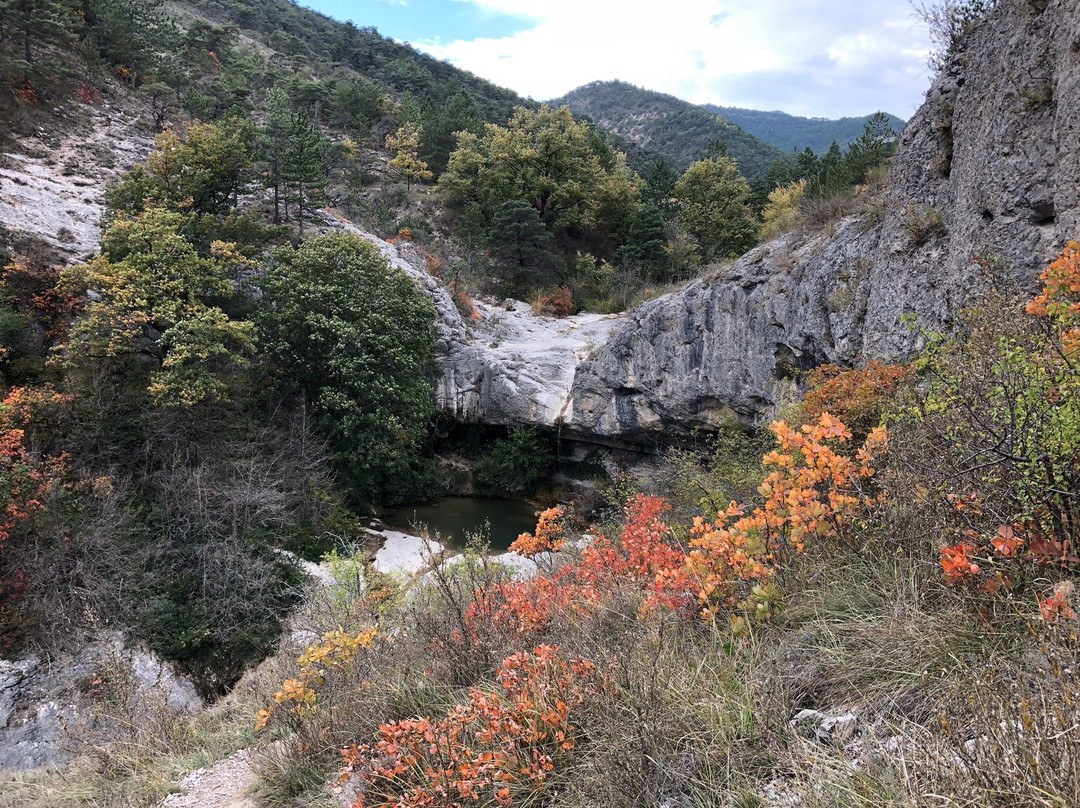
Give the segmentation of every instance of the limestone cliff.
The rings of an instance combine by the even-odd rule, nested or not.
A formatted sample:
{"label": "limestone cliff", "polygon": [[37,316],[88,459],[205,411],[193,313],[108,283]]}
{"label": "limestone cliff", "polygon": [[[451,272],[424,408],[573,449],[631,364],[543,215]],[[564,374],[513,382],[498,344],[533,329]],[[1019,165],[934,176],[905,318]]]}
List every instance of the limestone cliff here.
{"label": "limestone cliff", "polygon": [[838,224],[833,235],[794,233],[756,249],[717,276],[696,281],[679,292],[642,306],[576,371],[570,421],[579,433],[628,436],[713,424],[729,410],[750,421],[762,415],[790,388],[793,371],[825,362],[855,364],[874,357],[896,358],[911,354],[920,345],[920,329],[945,329],[972,293],[992,282],[1026,290],[1066,240],[1080,236],[1080,125],[1073,111],[1080,106],[1080,7],[1072,0],[1006,0],[970,34],[963,48],[929,90],[926,101],[902,135],[885,202]]}

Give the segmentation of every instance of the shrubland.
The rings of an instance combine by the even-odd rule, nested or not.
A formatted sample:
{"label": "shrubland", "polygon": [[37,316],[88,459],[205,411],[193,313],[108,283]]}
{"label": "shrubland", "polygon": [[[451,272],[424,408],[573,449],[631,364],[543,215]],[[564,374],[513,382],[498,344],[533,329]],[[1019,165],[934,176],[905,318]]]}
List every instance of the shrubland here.
{"label": "shrubland", "polygon": [[427,441],[432,399],[427,374],[434,309],[412,281],[361,238],[342,234],[311,237],[295,248],[287,240],[288,230],[236,205],[251,181],[252,126],[237,118],[162,132],[152,156],[110,189],[101,252],[87,263],[59,270],[38,257],[7,257],[1,284],[8,335],[4,348],[4,544],[0,574],[0,621],[7,654],[26,646],[62,647],[102,625],[124,630],[182,668],[206,695],[220,694],[275,646],[283,617],[298,599],[300,576],[285,549],[315,558],[355,531],[356,513],[426,491],[433,472]]}
{"label": "shrubland", "polygon": [[353,805],[768,805],[797,798],[805,805],[1063,806],[1076,802],[1076,570],[1073,467],[1079,451],[1073,420],[1080,245],[1070,245],[1043,276],[1044,290],[1028,303],[999,293],[976,303],[957,335],[930,335],[925,353],[905,367],[873,362],[863,370],[819,369],[803,402],[774,424],[757,472],[747,458],[755,443],[729,437],[717,449],[677,458],[701,468],[692,485],[634,494],[619,517],[581,532],[564,508],[549,509],[514,548],[537,563],[536,574],[523,577],[476,549],[452,561],[432,560],[433,570],[394,596],[400,584],[368,576],[323,621],[325,635],[301,656],[297,674],[269,697],[257,723],[289,749],[266,774],[272,793],[283,793],[293,768],[315,760]]}
{"label": "shrubland", "polygon": [[[805,805],[1067,805],[1077,803],[1076,624],[1078,248],[1072,244],[1046,272],[1043,292],[1024,304],[1002,290],[974,305],[957,334],[927,336],[929,347],[907,367],[818,368],[802,404],[756,435],[727,427],[711,445],[672,456],[674,473],[642,492],[623,485],[619,512],[581,530],[582,515],[550,509],[516,547],[538,567],[528,578],[476,548],[411,582],[376,577],[359,558],[333,558],[339,584],[306,600],[299,615],[319,636],[295,662],[282,655],[240,680],[278,641],[283,617],[300,602],[301,580],[283,548],[315,559],[354,534],[359,512],[431,489],[430,392],[424,379],[434,312],[413,285],[357,237],[315,235],[313,211],[330,205],[392,237],[419,242],[468,317],[475,292],[530,294],[549,315],[616,307],[748,248],[760,234],[749,187],[720,147],[678,174],[664,161],[640,178],[596,128],[562,110],[522,105],[424,73],[380,61],[373,79],[358,72],[373,32],[349,28],[315,48],[292,6],[243,2],[234,15],[248,25],[267,7],[286,20],[269,55],[247,44],[235,26],[190,19],[176,28],[153,1],[131,3],[160,37],[127,39],[109,4],[21,3],[2,10],[36,26],[20,41],[4,21],[0,55],[15,120],[31,120],[42,102],[131,92],[144,101],[159,132],[156,152],[110,190],[101,253],[84,265],[61,270],[45,258],[4,246],[0,418],[0,615],[5,651],[70,642],[101,624],[120,627],[179,664],[209,696],[234,691],[210,717],[147,716],[81,772],[64,804],[149,806],[205,749],[234,750],[259,726],[262,799],[274,805],[326,802],[332,781],[357,805],[756,805],[798,794]],[[774,167],[764,235],[844,214],[861,203],[854,186],[881,184],[891,139],[876,123],[847,152],[803,153]],[[548,467],[534,434],[516,430],[491,448],[481,473],[507,490],[529,487]],[[56,805],[55,780],[20,780],[21,804]],[[853,715],[850,735],[791,721],[806,708],[813,723]],[[552,159],[538,172],[524,170],[539,144]],[[929,214],[913,217],[912,239],[934,223]],[[101,702],[122,710],[122,681]],[[435,217],[434,181],[450,212]]]}

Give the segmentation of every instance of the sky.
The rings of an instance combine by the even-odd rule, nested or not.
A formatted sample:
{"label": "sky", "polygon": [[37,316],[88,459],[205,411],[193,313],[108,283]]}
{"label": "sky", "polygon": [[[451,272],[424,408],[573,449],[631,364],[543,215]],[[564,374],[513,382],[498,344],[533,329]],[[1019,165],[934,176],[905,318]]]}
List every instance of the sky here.
{"label": "sky", "polygon": [[920,104],[932,76],[926,64],[930,47],[926,29],[914,18],[909,0],[664,0],[648,3],[628,0],[300,0],[301,4],[361,26],[373,26],[384,34],[538,101],[552,99],[591,81],[617,79],[694,102],[782,111],[797,115],[830,118],[868,114],[880,109],[909,119]]}

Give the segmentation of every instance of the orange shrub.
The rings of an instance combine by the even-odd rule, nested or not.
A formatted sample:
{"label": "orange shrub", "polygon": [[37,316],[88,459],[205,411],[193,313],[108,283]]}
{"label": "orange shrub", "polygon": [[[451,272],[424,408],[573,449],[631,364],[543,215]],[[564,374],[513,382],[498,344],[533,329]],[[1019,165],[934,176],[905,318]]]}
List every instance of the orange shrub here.
{"label": "orange shrub", "polygon": [[[578,559],[565,564],[550,573],[543,572],[531,579],[510,581],[475,593],[467,613],[469,624],[475,632],[484,621],[521,636],[530,637],[542,633],[554,620],[594,613],[612,593],[621,589],[636,591],[643,595],[642,609],[646,612],[656,608],[679,609],[689,613],[695,600],[690,580],[681,574],[684,569],[685,550],[674,538],[661,516],[670,508],[661,498],[639,494],[625,505],[625,524],[617,541],[602,535],[596,536]],[[513,547],[533,554],[561,547],[563,540],[557,526],[559,508],[543,514],[535,534],[522,534]]]}
{"label": "orange shrub", "polygon": [[342,751],[344,762],[342,781],[357,779],[363,789],[352,807],[391,806],[398,808],[448,808],[479,802],[504,806],[528,802],[545,792],[550,776],[577,745],[577,727],[571,723],[571,715],[601,688],[595,664],[584,658],[563,658],[556,647],[541,645],[531,653],[517,653],[505,659],[497,671],[497,688],[470,688],[468,703],[455,705],[443,718],[419,717],[383,724],[374,744],[352,745]]}
{"label": "orange shrub", "polygon": [[572,292],[568,285],[562,285],[549,294],[541,295],[539,299],[539,313],[550,316],[559,317],[567,316],[573,313],[574,307]]}
{"label": "orange shrub", "polygon": [[0,276],[5,293],[9,296],[10,305],[20,312],[29,314],[41,324],[49,338],[66,334],[67,330],[82,304],[81,296],[60,290],[59,285],[62,271],[61,267],[37,264],[27,259],[16,257],[2,269]]}
{"label": "orange shrub", "polygon": [[83,84],[77,89],[76,93],[81,103],[91,105],[101,103],[102,99],[100,91],[94,87]]}
{"label": "orange shrub", "polygon": [[522,533],[510,546],[510,550],[530,559],[541,553],[556,552],[562,549],[565,543],[564,530],[561,521],[565,512],[560,508],[554,507],[541,512],[535,533]]}
{"label": "orange shrub", "polygon": [[1044,290],[1027,304],[1025,312],[1039,319],[1058,322],[1063,352],[1067,355],[1072,355],[1080,345],[1080,269],[1080,242],[1071,241],[1057,259],[1039,277],[1044,283]]}
{"label": "orange shrub", "polygon": [[889,365],[875,359],[861,369],[845,370],[834,364],[826,364],[814,369],[808,376],[809,391],[805,395],[803,404],[808,420],[817,420],[823,413],[828,412],[843,421],[849,428],[864,432],[868,430],[879,422],[884,404],[896,390],[900,384],[910,377],[911,369],[901,365]]}
{"label": "orange shrub", "polygon": [[49,390],[19,387],[11,390],[0,405],[0,548],[4,545],[19,526],[27,522],[44,507],[42,501],[59,478],[65,458],[41,458],[25,444],[26,428],[48,404],[64,400],[61,396]]}
{"label": "orange shrub", "polygon": [[[1001,463],[1000,445],[1008,446],[1009,473],[996,470],[997,479],[1005,479],[1026,501],[1019,518],[995,528],[972,521],[988,506],[1000,504],[975,491],[946,495],[964,529],[951,529],[953,543],[940,549],[941,576],[948,586],[962,585],[990,595],[1034,585],[1044,588],[1047,569],[1074,572],[1080,565],[1080,553],[1077,549],[1076,467],[1080,457],[1080,439],[1076,438],[1080,415],[1076,402],[1080,387],[1074,356],[1080,345],[1080,242],[1070,242],[1042,274],[1043,290],[1025,305],[1026,313],[1043,322],[1047,330],[1039,342],[1014,346],[1001,366],[1020,380],[996,413],[981,405],[978,418],[995,423],[991,438],[997,445],[986,454]],[[1057,589],[1040,603],[1044,615],[1064,614],[1068,606]],[[1022,431],[1029,424],[1046,425],[1040,430]]]}
{"label": "orange shrub", "polygon": [[856,520],[880,503],[880,497],[871,484],[877,462],[888,446],[885,428],[874,428],[853,455],[841,451],[852,435],[843,422],[824,412],[815,424],[806,424],[796,431],[780,420],[770,426],[780,446],[763,457],[763,464],[772,470],[758,489],[765,501],[747,516],[745,509],[733,502],[715,521],[696,519],[687,567],[696,583],[704,616],[713,617],[719,608],[743,610],[758,618],[767,618],[780,591],[772,582],[777,570],[777,562],[792,553],[801,553],[812,542],[840,541],[849,546],[857,544]]}
{"label": "orange shrub", "polygon": [[479,321],[481,317],[480,313],[471,297],[462,289],[458,285],[456,281],[451,281],[448,287],[454,302],[460,313],[465,317],[473,321]]}

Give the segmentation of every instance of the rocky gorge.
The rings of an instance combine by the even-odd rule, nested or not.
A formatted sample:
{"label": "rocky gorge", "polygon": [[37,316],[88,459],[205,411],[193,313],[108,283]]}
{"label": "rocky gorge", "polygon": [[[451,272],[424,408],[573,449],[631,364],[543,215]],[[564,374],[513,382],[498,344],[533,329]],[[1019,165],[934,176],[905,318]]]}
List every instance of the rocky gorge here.
{"label": "rocky gorge", "polygon": [[[438,310],[436,404],[442,412],[466,423],[533,426],[565,432],[580,441],[626,445],[713,428],[734,416],[746,424],[759,421],[794,393],[798,373],[826,362],[852,366],[874,358],[895,359],[910,355],[923,344],[926,333],[947,329],[967,301],[994,284],[1024,292],[1080,225],[1080,126],[1070,111],[1080,102],[1080,10],[1072,2],[1024,2],[1004,3],[978,26],[928,91],[926,101],[902,134],[887,190],[865,195],[821,228],[802,227],[756,249],[710,275],[622,315],[583,314],[560,319],[540,317],[519,301],[477,302],[472,318],[461,314],[448,291],[425,271],[422,256],[409,244],[379,244],[392,261],[406,269],[433,300]],[[114,164],[97,171],[83,159],[77,171],[27,141],[9,151],[0,178],[0,226],[39,236],[77,259],[93,244],[85,220],[100,214],[103,185],[116,174]],[[151,146],[147,137],[115,131],[129,117],[98,114],[85,140],[124,143],[123,162],[135,161]],[[53,215],[27,216],[25,207],[35,199],[77,199],[69,214],[80,221],[71,244],[58,243]],[[355,227],[328,217],[324,227]]]}

